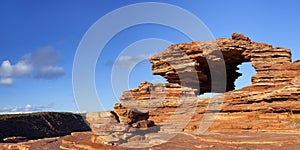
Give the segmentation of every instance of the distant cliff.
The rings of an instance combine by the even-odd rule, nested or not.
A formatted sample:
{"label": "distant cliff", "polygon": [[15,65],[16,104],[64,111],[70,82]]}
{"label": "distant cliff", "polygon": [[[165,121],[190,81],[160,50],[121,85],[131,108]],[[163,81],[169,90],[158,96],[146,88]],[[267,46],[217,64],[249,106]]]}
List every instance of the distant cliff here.
{"label": "distant cliff", "polygon": [[83,131],[90,131],[89,127],[86,123],[81,115],[77,114],[68,113],[50,112],[41,112],[43,113],[20,114],[4,115],[0,115],[0,142],[6,137],[19,136],[25,137],[28,139],[38,139],[47,137],[51,137],[67,135],[72,132]]}

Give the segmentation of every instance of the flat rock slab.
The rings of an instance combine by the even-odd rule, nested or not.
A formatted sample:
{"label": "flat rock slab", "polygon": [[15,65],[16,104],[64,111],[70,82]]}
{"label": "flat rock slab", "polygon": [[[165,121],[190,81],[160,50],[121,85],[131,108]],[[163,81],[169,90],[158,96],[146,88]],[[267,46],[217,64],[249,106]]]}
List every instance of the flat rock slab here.
{"label": "flat rock slab", "polygon": [[[169,140],[165,143],[156,146],[144,148],[140,148],[139,150],[164,150],[169,149],[180,150],[184,149],[184,150],[207,149],[216,150],[220,149],[225,150],[248,149],[265,149],[280,150],[284,149],[293,150],[298,150],[300,146],[300,133],[208,133],[200,135],[194,135],[186,133],[179,133],[173,138]],[[31,141],[20,143],[0,143],[0,150],[7,150],[9,146],[11,148],[15,147],[20,148],[26,148],[30,150],[36,150],[51,149],[55,150],[59,149],[63,149],[90,150],[97,150],[101,149],[110,150],[134,150],[138,148],[129,148],[118,146],[109,146],[100,144],[96,144],[91,142],[91,132],[78,132],[68,136],[57,138],[53,138],[43,139]],[[148,146],[147,143],[141,143],[140,145]],[[159,136],[152,135],[151,137],[159,138]]]}

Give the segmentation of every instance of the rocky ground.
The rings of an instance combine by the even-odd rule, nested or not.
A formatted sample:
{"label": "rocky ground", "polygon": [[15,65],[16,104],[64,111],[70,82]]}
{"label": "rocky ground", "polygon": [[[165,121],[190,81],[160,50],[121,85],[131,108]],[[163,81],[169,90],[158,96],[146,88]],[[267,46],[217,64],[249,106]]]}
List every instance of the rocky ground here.
{"label": "rocky ground", "polygon": [[[150,147],[140,148],[142,150],[159,150],[163,149],[182,150],[207,149],[216,150],[298,150],[300,147],[300,133],[208,133],[200,135],[194,135],[186,133],[178,133],[175,137],[168,141],[162,144]],[[132,150],[135,148],[129,148],[118,146],[112,146],[97,144],[91,142],[91,132],[78,132],[76,133],[72,133],[72,135],[62,137],[50,138],[38,140],[34,140],[26,142],[16,144],[10,143],[4,143],[0,144],[0,150],[13,149],[15,150],[20,149],[24,150],[28,149],[33,150],[57,150],[61,149],[86,150],[97,150],[101,149],[106,150]]]}

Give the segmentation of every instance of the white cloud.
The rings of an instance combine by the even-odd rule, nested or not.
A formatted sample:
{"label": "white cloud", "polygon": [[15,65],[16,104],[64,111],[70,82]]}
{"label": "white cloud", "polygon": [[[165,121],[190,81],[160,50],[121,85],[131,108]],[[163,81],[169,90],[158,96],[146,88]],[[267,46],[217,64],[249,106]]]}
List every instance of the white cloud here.
{"label": "white cloud", "polygon": [[14,81],[12,78],[1,78],[0,81],[0,85],[4,85],[9,86],[13,85]]}
{"label": "white cloud", "polygon": [[13,67],[10,62],[11,61],[5,60],[7,61],[3,61],[0,67],[0,76],[4,77],[11,76],[13,71]]}
{"label": "white cloud", "polygon": [[31,105],[27,104],[24,108],[24,111],[30,111],[35,108]]}
{"label": "white cloud", "polygon": [[53,106],[52,102],[51,104],[39,106],[33,106],[29,104],[26,105],[21,107],[16,107],[4,108],[0,108],[0,114],[4,114],[19,113],[25,113],[38,111],[42,111],[46,109],[52,108]]}
{"label": "white cloud", "polygon": [[14,65],[11,64],[9,60],[5,60],[7,61],[3,61],[2,64],[0,68],[0,76],[5,77],[21,76],[26,75],[30,73],[32,69],[32,65],[28,63],[24,60],[19,61],[19,62]]}
{"label": "white cloud", "polygon": [[50,47],[44,47],[37,50],[32,53],[26,54],[17,63],[13,64],[8,60],[3,61],[0,67],[0,78],[1,80],[0,85],[9,85],[13,84],[13,79],[18,77],[29,76],[34,77],[40,79],[55,79],[65,74],[64,69],[64,68],[57,66],[61,61],[61,59],[59,53],[52,48]]}
{"label": "white cloud", "polygon": [[25,61],[19,61],[18,63],[13,66],[13,76],[20,76],[27,75],[31,73],[32,69],[33,68],[31,64],[30,64]]}

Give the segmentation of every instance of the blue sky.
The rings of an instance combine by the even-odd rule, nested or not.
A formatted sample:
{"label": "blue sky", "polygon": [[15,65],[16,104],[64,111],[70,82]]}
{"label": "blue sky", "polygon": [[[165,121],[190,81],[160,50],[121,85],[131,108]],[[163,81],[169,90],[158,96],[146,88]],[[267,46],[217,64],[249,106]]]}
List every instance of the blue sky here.
{"label": "blue sky", "polygon": [[[0,47],[0,112],[48,111],[69,111],[76,112],[77,108],[72,87],[72,66],[77,47],[87,30],[99,19],[106,14],[122,6],[147,1],[121,0],[112,0],[108,1],[100,0],[95,1],[73,0],[48,0],[44,1],[34,0],[23,1],[19,0],[0,0],[0,7],[0,38],[1,42]],[[249,0],[245,1],[231,0],[227,1],[217,0],[210,0],[170,1],[156,1],[175,5],[187,10],[198,17],[210,30],[215,38],[228,37],[233,33],[238,32],[247,35],[254,41],[265,42],[273,45],[286,47],[291,49],[293,54],[293,60],[300,59],[300,41],[300,18],[299,1],[293,0],[286,2],[278,0]],[[110,109],[117,100],[119,95],[114,95],[111,83],[111,72],[113,63],[121,52],[128,46],[137,41],[148,38],[158,38],[167,40],[174,43],[190,42],[190,39],[178,31],[164,26],[149,24],[144,24],[131,27],[117,34],[104,48],[99,58],[95,72],[97,91],[105,109]],[[161,77],[152,76],[150,62],[142,61],[132,71],[129,77],[129,88],[134,88],[142,81],[164,81]],[[121,67],[125,67],[137,58],[129,57],[124,57]],[[250,76],[246,76],[238,85],[239,88],[249,83]],[[241,71],[247,74],[251,74],[251,66],[244,66]],[[161,47],[157,52],[163,51],[167,47]]]}

